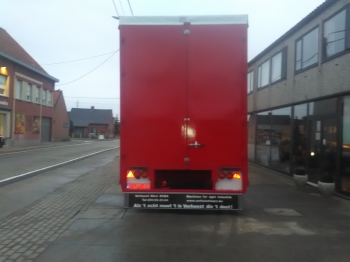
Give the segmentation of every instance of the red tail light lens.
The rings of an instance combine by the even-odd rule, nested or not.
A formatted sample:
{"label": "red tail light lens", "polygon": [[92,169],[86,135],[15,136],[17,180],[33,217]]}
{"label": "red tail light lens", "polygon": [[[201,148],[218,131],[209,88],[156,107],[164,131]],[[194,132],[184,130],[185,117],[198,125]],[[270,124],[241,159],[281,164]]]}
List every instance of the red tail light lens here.
{"label": "red tail light lens", "polygon": [[227,172],[226,176],[228,180],[229,179],[232,179],[233,177],[233,173],[231,172]]}
{"label": "red tail light lens", "polygon": [[141,174],[141,175],[143,178],[147,178],[149,174],[148,173],[147,171],[143,171]]}
{"label": "red tail light lens", "polygon": [[140,171],[134,171],[134,176],[136,179],[140,179],[141,173],[140,175]]}
{"label": "red tail light lens", "polygon": [[219,172],[218,176],[220,179],[224,179],[226,176],[227,175],[223,172]]}

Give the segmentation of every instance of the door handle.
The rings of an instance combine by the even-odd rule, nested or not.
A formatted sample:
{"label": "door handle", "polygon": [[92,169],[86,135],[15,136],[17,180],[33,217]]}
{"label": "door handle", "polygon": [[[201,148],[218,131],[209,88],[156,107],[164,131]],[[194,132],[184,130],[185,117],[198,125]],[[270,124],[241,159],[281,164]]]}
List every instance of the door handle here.
{"label": "door handle", "polygon": [[188,146],[192,146],[196,148],[200,146],[204,146],[204,144],[199,144],[196,140],[195,143],[191,144],[188,144]]}

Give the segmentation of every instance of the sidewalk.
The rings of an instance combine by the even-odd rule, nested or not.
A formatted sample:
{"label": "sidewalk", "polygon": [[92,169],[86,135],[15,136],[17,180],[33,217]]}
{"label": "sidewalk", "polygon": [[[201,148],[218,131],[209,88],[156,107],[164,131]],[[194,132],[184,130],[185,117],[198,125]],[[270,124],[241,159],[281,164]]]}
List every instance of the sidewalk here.
{"label": "sidewalk", "polygon": [[[350,208],[350,201],[335,195],[329,198],[326,198],[320,195],[317,188],[309,185],[304,188],[297,188],[294,183],[293,179],[262,167],[253,164],[249,164],[249,179],[250,185],[248,186],[248,190],[246,200],[247,201],[246,206],[256,206],[269,204],[272,206],[284,205],[294,207],[300,209],[310,210],[310,208],[319,208],[323,209],[339,207],[340,208]],[[256,198],[257,194],[260,197]]]}

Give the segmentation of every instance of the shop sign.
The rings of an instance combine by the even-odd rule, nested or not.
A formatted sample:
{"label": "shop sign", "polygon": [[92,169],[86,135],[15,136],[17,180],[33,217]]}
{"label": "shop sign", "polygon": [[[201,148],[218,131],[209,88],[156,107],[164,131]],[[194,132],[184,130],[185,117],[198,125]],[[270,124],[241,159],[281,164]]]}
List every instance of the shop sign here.
{"label": "shop sign", "polygon": [[0,105],[8,106],[8,102],[6,101],[4,101],[0,100]]}

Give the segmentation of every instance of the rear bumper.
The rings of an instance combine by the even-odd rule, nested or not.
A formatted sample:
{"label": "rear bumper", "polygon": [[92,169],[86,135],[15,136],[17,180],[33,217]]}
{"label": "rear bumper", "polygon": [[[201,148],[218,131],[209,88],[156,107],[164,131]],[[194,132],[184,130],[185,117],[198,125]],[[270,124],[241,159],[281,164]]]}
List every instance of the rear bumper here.
{"label": "rear bumper", "polygon": [[224,194],[202,194],[180,193],[124,193],[124,204],[126,208],[149,209],[180,209],[203,210],[243,210],[243,205],[242,201],[243,197],[242,195]]}

